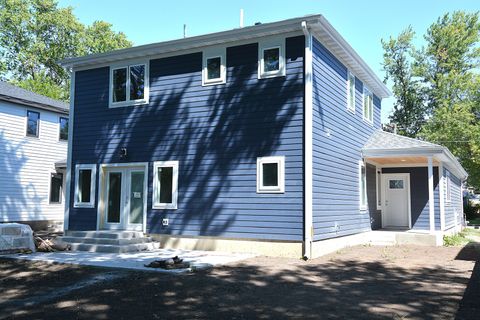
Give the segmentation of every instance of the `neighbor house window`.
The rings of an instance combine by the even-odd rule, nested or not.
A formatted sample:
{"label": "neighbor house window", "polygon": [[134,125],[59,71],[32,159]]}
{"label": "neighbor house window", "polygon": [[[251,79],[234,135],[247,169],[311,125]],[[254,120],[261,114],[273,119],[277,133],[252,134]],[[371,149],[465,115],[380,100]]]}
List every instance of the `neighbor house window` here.
{"label": "neighbor house window", "polygon": [[371,123],[373,123],[373,94],[365,87],[364,86],[363,95],[363,119]]}
{"label": "neighbor house window", "polygon": [[285,164],[285,157],[281,156],[275,156],[271,157],[263,157],[257,158],[257,193],[283,193],[285,186],[284,180]]}
{"label": "neighbor house window", "polygon": [[154,170],[153,193],[153,200],[152,209],[177,209],[178,189],[178,171],[179,165],[178,161],[158,161],[154,163]]}
{"label": "neighbor house window", "polygon": [[447,202],[451,202],[451,181],[450,172],[448,171],[446,171],[446,200]]}
{"label": "neighbor house window", "polygon": [[203,61],[202,84],[205,85],[220,84],[226,82],[226,73],[225,52],[225,48],[213,48],[207,50],[203,52]]}
{"label": "neighbor house window", "polygon": [[62,196],[63,182],[63,174],[61,173],[51,173],[50,176],[50,191],[49,202],[52,203],[61,203]]}
{"label": "neighbor house window", "polygon": [[68,118],[64,117],[60,117],[59,120],[59,139],[61,140],[68,141]]}
{"label": "neighbor house window", "polygon": [[148,75],[148,64],[133,64],[128,66],[116,67],[111,68],[111,78],[110,83],[111,91],[110,106],[114,107],[117,106],[121,106],[143,104],[148,103],[149,92]]}
{"label": "neighbor house window", "polygon": [[259,47],[259,63],[258,61],[259,68],[258,72],[259,78],[266,78],[280,76],[285,76],[285,58],[283,41],[275,41],[267,43],[261,43]]}
{"label": "neighbor house window", "polygon": [[366,177],[366,169],[365,164],[361,160],[359,167],[360,165],[359,172],[359,183],[360,203],[360,209],[362,210],[366,210],[367,208],[367,198]]}
{"label": "neighbor house window", "polygon": [[94,207],[95,194],[96,164],[76,164],[75,179],[75,196],[74,207]]}
{"label": "neighbor house window", "polygon": [[39,129],[40,113],[38,112],[28,110],[27,113],[27,121],[26,134],[27,136],[38,137],[39,135]]}
{"label": "neighbor house window", "polygon": [[348,110],[353,111],[355,111],[355,90],[356,92],[355,85],[355,76],[350,72],[348,72],[347,87],[347,106]]}

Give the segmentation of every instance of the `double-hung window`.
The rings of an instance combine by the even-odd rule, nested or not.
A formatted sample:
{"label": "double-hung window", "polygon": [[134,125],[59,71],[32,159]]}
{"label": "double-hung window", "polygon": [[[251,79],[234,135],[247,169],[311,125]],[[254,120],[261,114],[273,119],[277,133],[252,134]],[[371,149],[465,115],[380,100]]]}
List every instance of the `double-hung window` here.
{"label": "double-hung window", "polygon": [[350,72],[348,72],[347,87],[347,109],[350,111],[355,112],[355,91],[356,93],[355,84],[355,76]]}
{"label": "double-hung window", "polygon": [[257,193],[284,193],[285,187],[284,177],[285,173],[285,157],[281,156],[274,156],[270,157],[263,157],[257,158]]}
{"label": "double-hung window", "polygon": [[258,69],[258,79],[267,78],[281,76],[285,76],[285,50],[284,39],[277,39],[275,40],[270,40],[259,44]]}
{"label": "double-hung window", "polygon": [[368,88],[364,87],[363,94],[363,119],[371,123],[373,123],[373,95],[371,91]]}
{"label": "double-hung window", "polygon": [[226,83],[226,67],[225,48],[209,48],[203,52],[203,62],[202,81],[202,85],[210,85],[221,84]]}
{"label": "double-hung window", "polygon": [[59,120],[59,140],[68,141],[68,122],[69,122],[68,118],[64,117],[60,117]]}
{"label": "double-hung window", "polygon": [[39,137],[39,133],[40,113],[35,111],[27,110],[27,116],[26,135],[28,136],[35,137]]}
{"label": "double-hung window", "polygon": [[127,66],[111,67],[110,84],[110,107],[125,106],[144,104],[148,103],[149,97],[149,90],[148,67],[147,62],[142,64],[132,64]]}
{"label": "double-hung window", "polygon": [[158,161],[154,163],[154,170],[153,193],[153,198],[152,209],[177,209],[178,191],[178,171],[179,165],[178,161]]}
{"label": "double-hung window", "polygon": [[57,204],[61,203],[62,198],[63,182],[63,174],[58,172],[56,172],[50,174],[50,189],[49,202],[52,204],[59,203]]}
{"label": "double-hung window", "polygon": [[94,207],[95,196],[96,164],[77,164],[75,171],[75,188],[74,207]]}
{"label": "double-hung window", "polygon": [[366,175],[366,167],[363,161],[360,161],[359,166],[359,184],[360,204],[360,210],[366,210],[367,208],[367,196]]}

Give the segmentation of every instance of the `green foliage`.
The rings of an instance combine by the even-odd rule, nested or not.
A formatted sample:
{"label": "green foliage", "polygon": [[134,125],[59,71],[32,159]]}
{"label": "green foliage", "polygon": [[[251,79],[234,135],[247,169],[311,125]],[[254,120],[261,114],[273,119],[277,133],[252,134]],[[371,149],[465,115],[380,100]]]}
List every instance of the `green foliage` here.
{"label": "green foliage", "polygon": [[444,236],[443,239],[444,246],[448,247],[453,246],[462,246],[468,243],[469,241],[465,236],[463,233],[459,233],[457,234],[456,234],[448,236]]}
{"label": "green foliage", "polygon": [[458,158],[469,174],[469,182],[472,186],[480,187],[480,77],[480,30],[479,13],[468,13],[457,11],[450,14],[445,14],[429,27],[424,37],[426,45],[418,51],[412,46],[413,33],[411,28],[406,28],[397,38],[382,42],[384,50],[384,67],[388,80],[393,81],[393,92],[396,99],[394,112],[390,119],[400,127],[399,133],[444,145]]}
{"label": "green foliage", "polygon": [[98,53],[131,46],[131,44],[123,33],[117,33],[112,30],[110,24],[102,21],[95,22],[90,26],[84,26],[74,15],[71,7],[59,8],[56,0],[0,0],[0,78],[8,80],[26,88],[35,90],[35,92],[68,101],[69,74],[57,62],[63,59],[93,53]]}

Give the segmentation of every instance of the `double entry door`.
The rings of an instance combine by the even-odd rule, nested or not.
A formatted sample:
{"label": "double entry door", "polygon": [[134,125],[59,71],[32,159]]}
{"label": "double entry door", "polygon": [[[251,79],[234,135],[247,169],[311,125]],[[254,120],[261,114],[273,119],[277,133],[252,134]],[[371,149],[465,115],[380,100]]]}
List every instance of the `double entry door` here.
{"label": "double entry door", "polygon": [[145,169],[141,167],[125,168],[112,167],[105,170],[106,186],[104,196],[105,201],[104,224],[103,222],[104,229],[119,230],[136,230],[141,231],[143,228],[143,223],[146,201]]}

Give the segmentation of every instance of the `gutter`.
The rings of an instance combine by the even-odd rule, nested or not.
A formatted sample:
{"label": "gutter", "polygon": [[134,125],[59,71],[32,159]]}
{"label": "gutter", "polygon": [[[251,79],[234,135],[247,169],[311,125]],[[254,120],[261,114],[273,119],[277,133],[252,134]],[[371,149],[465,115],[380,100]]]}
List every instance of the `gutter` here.
{"label": "gutter", "polygon": [[302,21],[301,25],[305,38],[305,50],[304,73],[305,92],[304,95],[304,228],[303,251],[303,255],[304,259],[308,259],[312,257],[313,225],[313,71],[312,42],[312,35],[307,25],[307,21]]}

